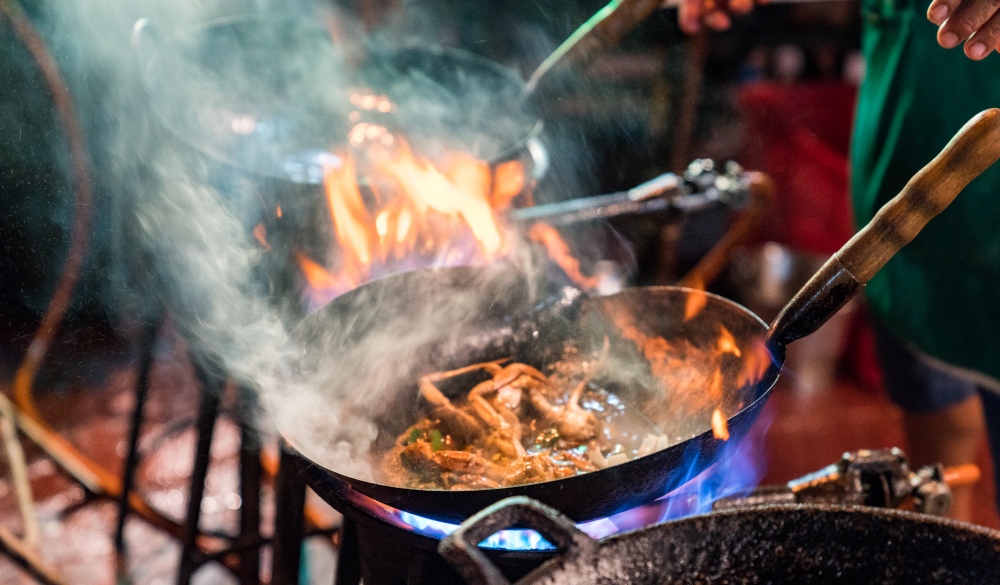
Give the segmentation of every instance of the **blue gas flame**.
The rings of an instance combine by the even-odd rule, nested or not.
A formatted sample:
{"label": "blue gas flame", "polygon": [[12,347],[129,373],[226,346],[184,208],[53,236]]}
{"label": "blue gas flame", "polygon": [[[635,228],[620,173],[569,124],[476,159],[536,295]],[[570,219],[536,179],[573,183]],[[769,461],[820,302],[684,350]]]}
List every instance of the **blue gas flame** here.
{"label": "blue gas flame", "polygon": [[[714,501],[726,497],[744,495],[754,489],[763,477],[766,467],[763,437],[773,416],[769,408],[765,410],[743,441],[727,444],[717,462],[699,474],[696,453],[689,457],[687,476],[683,485],[653,502],[609,517],[579,524],[578,528],[593,538],[599,539],[652,524],[709,512]],[[480,543],[481,547],[509,550],[551,550],[555,547],[534,530],[502,530]],[[405,511],[395,511],[397,518],[419,533],[437,539],[445,538],[457,529],[457,525],[425,518]]]}

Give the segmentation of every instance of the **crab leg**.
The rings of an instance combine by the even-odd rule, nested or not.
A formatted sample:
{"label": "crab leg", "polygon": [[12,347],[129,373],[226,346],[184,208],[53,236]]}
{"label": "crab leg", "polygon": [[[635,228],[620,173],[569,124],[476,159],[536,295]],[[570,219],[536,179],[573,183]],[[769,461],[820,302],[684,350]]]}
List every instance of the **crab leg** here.
{"label": "crab leg", "polygon": [[494,373],[493,382],[493,387],[498,390],[505,386],[509,385],[521,376],[526,375],[541,382],[548,383],[548,378],[541,372],[535,368],[526,364],[520,363],[513,363],[505,367]]}
{"label": "crab leg", "polygon": [[436,407],[435,414],[440,417],[446,428],[450,429],[465,440],[469,440],[484,435],[484,430],[478,420],[466,412],[454,406],[451,402],[434,384],[426,375],[419,380],[419,390],[422,397]]}
{"label": "crab leg", "polygon": [[511,358],[503,358],[503,359],[480,363],[452,370],[423,375],[419,380],[419,391],[423,398],[435,406],[451,410],[458,416],[463,419],[463,423],[474,423],[472,417],[454,407],[449,399],[436,387],[435,382],[477,370],[484,369],[491,373],[499,371],[501,364]]}
{"label": "crab leg", "polygon": [[501,369],[500,365],[512,359],[508,357],[496,360],[474,364],[456,369],[428,374],[421,377],[421,380],[427,380],[433,382],[439,381],[477,370],[486,370],[489,374],[494,374]]}
{"label": "crab leg", "polygon": [[602,365],[607,355],[609,344],[608,338],[605,337],[603,347],[595,367],[587,369],[585,376],[571,392],[565,404],[557,406],[552,405],[544,394],[541,388],[534,384],[529,386],[529,397],[533,406],[538,410],[550,421],[557,424],[560,435],[570,440],[585,441],[594,437],[598,431],[598,422],[593,413],[581,407],[579,401],[586,386]]}
{"label": "crab leg", "polygon": [[468,395],[469,403],[479,418],[490,427],[494,429],[493,434],[496,440],[496,444],[500,451],[509,457],[517,458],[527,454],[520,440],[522,432],[520,422],[514,414],[506,409],[503,413],[499,412],[484,398],[483,394],[492,392],[492,381],[486,381],[473,388]]}

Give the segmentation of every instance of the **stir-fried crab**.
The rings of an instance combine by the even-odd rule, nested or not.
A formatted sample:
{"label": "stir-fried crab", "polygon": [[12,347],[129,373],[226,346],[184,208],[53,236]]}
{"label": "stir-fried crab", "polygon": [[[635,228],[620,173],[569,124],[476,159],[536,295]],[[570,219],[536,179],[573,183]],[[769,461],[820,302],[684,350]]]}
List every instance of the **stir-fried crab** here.
{"label": "stir-fried crab", "polygon": [[506,457],[513,458],[524,456],[526,452],[521,442],[521,425],[516,415],[502,416],[492,404],[483,397],[492,387],[491,381],[486,381],[473,388],[467,395],[469,406],[475,416],[455,406],[451,402],[437,387],[435,383],[449,378],[480,369],[500,368],[499,362],[487,362],[454,370],[426,375],[420,378],[419,390],[424,399],[437,407],[436,412],[447,426],[454,426],[461,429],[462,434],[474,439],[483,439]]}
{"label": "stir-fried crab", "polygon": [[[550,480],[595,470],[594,466],[585,456],[571,450],[591,445],[600,431],[600,425],[594,414],[579,405],[583,392],[596,368],[588,368],[585,376],[568,394],[562,393],[547,376],[534,367],[518,362],[503,365],[509,360],[498,360],[425,375],[419,379],[419,394],[434,407],[429,416],[400,436],[390,458],[392,467],[400,466],[409,473],[410,483],[443,487],[450,489],[494,487]],[[483,371],[492,377],[477,384],[467,393],[465,403],[460,406],[453,403],[438,387],[437,383],[476,371]],[[529,453],[521,439],[528,432],[540,431],[537,436],[548,438],[539,446],[537,438],[532,441],[534,451]]]}

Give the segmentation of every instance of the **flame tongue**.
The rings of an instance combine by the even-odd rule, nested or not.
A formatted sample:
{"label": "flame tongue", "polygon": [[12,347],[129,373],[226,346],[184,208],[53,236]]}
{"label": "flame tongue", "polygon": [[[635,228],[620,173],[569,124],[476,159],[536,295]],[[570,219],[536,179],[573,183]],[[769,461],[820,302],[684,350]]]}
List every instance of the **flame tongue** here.
{"label": "flame tongue", "polygon": [[[434,161],[414,153],[409,143],[380,126],[361,122],[350,132],[349,142],[355,147],[354,154],[333,155],[324,171],[324,184],[335,244],[326,266],[300,252],[295,257],[308,284],[307,295],[315,308],[379,275],[415,268],[483,264],[503,257],[512,248],[501,218],[528,182],[522,162],[516,160],[499,163],[493,171],[487,163],[463,152],[449,152]],[[553,261],[577,284],[585,289],[597,289],[601,279],[584,275],[560,233],[546,224],[534,224],[527,236],[544,247]],[[365,176],[363,188],[358,175]]]}
{"label": "flame tongue", "polygon": [[343,250],[341,269],[350,280],[358,281],[367,274],[367,267],[371,262],[372,239],[369,229],[371,223],[356,181],[355,165],[352,159],[347,158],[339,168],[327,167],[324,177],[328,205],[337,239]]}
{"label": "flame tongue", "polygon": [[762,337],[752,336],[738,338],[722,322],[726,312],[706,311],[708,298],[703,291],[694,289],[686,292],[676,303],[676,315],[665,315],[663,322],[644,319],[630,302],[623,301],[608,303],[606,312],[621,338],[632,343],[648,364],[655,391],[659,393],[657,400],[648,407],[655,419],[704,421],[718,440],[729,439],[726,413],[734,413],[744,406],[748,395],[743,389],[764,379],[771,360]]}
{"label": "flame tongue", "polygon": [[426,161],[415,156],[405,142],[400,143],[397,156],[376,163],[377,170],[394,179],[419,216],[426,216],[429,211],[437,212],[452,221],[460,220],[470,229],[486,257],[494,257],[502,251],[503,243],[498,219],[490,205],[489,194],[490,172],[487,164],[467,155],[454,154],[449,176]]}
{"label": "flame tongue", "polygon": [[[333,163],[324,168],[324,184],[335,244],[329,269],[300,252],[296,258],[309,286],[308,293],[314,306],[318,306],[378,275],[419,267],[483,263],[497,259],[507,252],[509,246],[500,217],[524,185],[522,164],[516,161],[503,163],[494,177],[488,164],[465,153],[449,153],[436,163],[415,154],[406,141],[372,125],[365,125],[362,134],[375,136],[379,140],[360,152],[360,157],[349,154],[331,157]],[[364,189],[358,177],[359,173],[366,177]],[[351,142],[360,148],[363,138]]]}

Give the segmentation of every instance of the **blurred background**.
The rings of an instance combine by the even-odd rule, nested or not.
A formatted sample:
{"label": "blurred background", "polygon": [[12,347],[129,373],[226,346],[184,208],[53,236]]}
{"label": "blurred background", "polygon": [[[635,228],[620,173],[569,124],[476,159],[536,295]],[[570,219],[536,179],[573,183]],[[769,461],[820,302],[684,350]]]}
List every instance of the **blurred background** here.
{"label": "blurred background", "polygon": [[[218,17],[252,13],[265,19],[319,13],[348,47],[363,43],[385,47],[421,44],[461,49],[525,78],[559,43],[603,5],[589,0],[462,2],[455,0],[369,0],[279,3],[223,1],[168,7],[103,0],[87,0],[72,8],[43,0],[0,1],[0,194],[0,388],[14,398],[19,375],[46,425],[111,479],[96,475],[97,484],[121,483],[128,453],[139,452],[134,487],[160,515],[182,522],[189,510],[189,482],[198,435],[199,379],[191,360],[207,354],[191,337],[183,282],[185,264],[164,268],[166,244],[150,243],[149,234],[165,227],[139,209],[169,158],[136,162],[128,151],[192,151],[183,164],[216,188],[234,220],[230,228],[270,254],[250,271],[274,271],[262,286],[277,297],[282,319],[292,320],[309,309],[279,294],[304,283],[298,269],[274,269],[290,263],[271,249],[300,249],[312,255],[329,244],[296,240],[319,223],[329,232],[324,203],[307,181],[254,177],[220,160],[182,128],[130,136],[135,127],[170,126],[164,111],[138,112],[136,103],[157,106],[148,75],[132,24],[147,16],[163,34]],[[734,20],[731,30],[688,36],[678,30],[675,9],[659,9],[622,39],[577,70],[557,78],[532,104],[544,125],[536,137],[544,154],[534,153],[530,202],[523,193],[512,205],[544,204],[625,190],[665,173],[682,173],[695,158],[734,162],[773,178],[773,191],[707,286],[769,321],[816,269],[854,233],[848,193],[848,149],[857,87],[864,75],[858,2],[840,0],[766,5]],[[785,482],[838,460],[843,451],[905,446],[899,412],[885,397],[863,301],[854,301],[811,337],[792,345],[784,374],[757,428],[762,484]],[[36,557],[69,584],[174,583],[183,539],[132,515],[124,525],[125,558],[116,557],[117,498],[78,481],[93,472],[65,473],[59,446],[42,448],[21,436],[39,529]],[[744,204],[706,206],[680,216],[638,215],[563,233],[586,269],[627,285],[673,284],[682,278],[749,212]],[[245,516],[237,477],[247,409],[233,383],[223,387],[201,507],[203,533],[230,531]],[[336,560],[336,538],[309,538],[303,562],[308,582],[329,582]],[[52,300],[64,283],[68,256],[82,262],[62,317],[39,357],[37,341]],[[0,523],[13,535],[25,532],[10,464],[0,467]],[[144,419],[138,437],[129,437],[144,351],[152,357]],[[993,502],[992,470],[984,441],[975,501]],[[196,583],[239,583],[220,563],[208,562],[193,575]],[[260,495],[261,532],[269,534],[274,511],[272,483],[266,477]],[[32,582],[13,562],[0,554],[0,582]],[[971,521],[1000,529],[996,511],[987,503],[976,507]],[[339,514],[309,496],[322,522],[336,524]],[[53,94],[45,69],[54,69],[63,92]],[[277,459],[274,441],[264,440],[265,458]],[[40,358],[24,382],[32,351]],[[270,579],[266,545],[261,578]],[[85,235],[73,236],[85,212]],[[90,184],[81,206],[81,182]]]}

